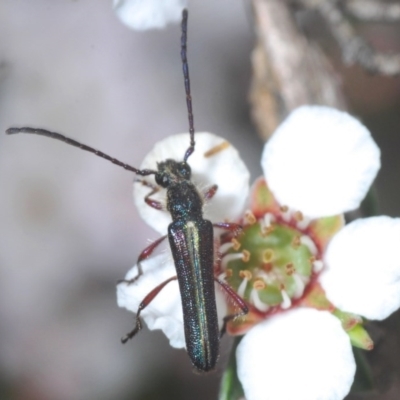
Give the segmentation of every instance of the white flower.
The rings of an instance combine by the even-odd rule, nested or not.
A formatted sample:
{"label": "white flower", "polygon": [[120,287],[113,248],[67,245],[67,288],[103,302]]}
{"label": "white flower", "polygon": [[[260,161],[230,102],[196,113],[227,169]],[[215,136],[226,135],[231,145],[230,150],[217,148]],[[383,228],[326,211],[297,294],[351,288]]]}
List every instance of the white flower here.
{"label": "white flower", "polygon": [[[171,281],[159,294],[143,311],[141,315],[145,320],[148,327],[151,330],[161,329],[168,338],[172,347],[179,348],[183,348],[184,340],[182,327],[183,325],[183,319],[177,281]],[[122,283],[118,285],[117,290],[118,305],[136,313],[138,310],[138,306],[149,292],[162,282],[176,275],[174,267],[169,254],[162,254],[151,258],[143,262],[144,273],[140,280],[135,283],[128,286]],[[127,274],[125,278],[128,280],[134,278],[137,274],[137,269],[135,265]]]}
{"label": "white flower", "polygon": [[[192,180],[200,190],[205,191],[214,184],[219,185],[215,196],[205,205],[204,217],[214,222],[220,222],[226,219],[233,221],[241,214],[249,192],[249,173],[238,152],[232,145],[225,140],[211,133],[202,132],[195,135],[196,145],[195,149],[188,161],[192,171]],[[157,169],[157,163],[167,159],[182,160],[189,143],[189,134],[179,134],[168,137],[157,143],[145,158],[140,167],[142,169]],[[149,192],[149,188],[138,182],[134,184],[134,201],[143,220],[161,234],[166,234],[168,225],[172,222],[170,214],[166,210],[162,212],[150,207],[144,202],[144,198]],[[162,189],[151,197],[160,201],[165,205],[166,189]],[[145,179],[155,185],[154,175]],[[217,149],[215,153],[208,155],[206,153],[213,149]]]}
{"label": "white flower", "polygon": [[278,202],[301,212],[311,218],[325,217],[339,214],[356,209],[367,192],[380,167],[380,152],[366,127],[347,113],[321,106],[305,107],[299,108],[288,117],[278,128],[266,145],[262,157],[262,164],[264,175],[269,186]]}
{"label": "white flower", "polygon": [[[288,206],[291,211],[300,211],[310,218],[330,216],[357,208],[368,190],[380,167],[379,150],[365,127],[348,114],[325,107],[301,107],[290,115],[277,130],[264,149],[262,164],[268,185],[280,204]],[[302,400],[341,400],[350,391],[355,369],[349,338],[330,312],[295,308],[278,316],[272,316],[251,329],[240,343],[237,350],[238,376],[244,388],[247,400],[287,400],[296,398]],[[323,270],[319,280],[329,300],[339,309],[373,319],[383,319],[400,307],[400,259],[396,248],[400,240],[400,218],[376,217],[354,221],[339,231],[330,242],[323,256]]]}
{"label": "white flower", "polygon": [[[203,193],[214,184],[218,185],[217,192],[210,201],[204,205],[204,218],[216,223],[218,222],[233,221],[239,217],[243,210],[249,191],[249,173],[238,152],[234,147],[223,139],[210,133],[195,133],[196,146],[195,150],[188,160],[192,173],[192,180],[198,188]],[[185,347],[181,301],[177,281],[168,284],[141,314],[150,329],[162,329],[165,335],[169,338],[171,346],[181,348]],[[118,305],[136,313],[139,305],[146,295],[159,284],[176,274],[171,254],[169,249],[159,256],[149,258],[142,263],[144,274],[137,281],[130,285],[123,283],[118,285],[117,291]],[[157,169],[157,162],[163,161],[167,159],[182,160],[189,143],[189,134],[178,134],[167,138],[157,143],[146,157],[141,165],[140,169]],[[171,220],[170,214],[165,210],[156,210],[145,203],[144,198],[152,190],[140,182],[134,182],[134,201],[142,218],[152,227],[162,235],[167,234],[167,228]],[[226,305],[223,296],[217,288],[217,306],[221,322],[223,317],[226,313]],[[162,189],[150,197],[165,204],[166,189]],[[126,279],[131,279],[137,275],[137,265],[126,274]],[[145,180],[155,186],[154,176],[148,176]],[[239,199],[237,193],[241,194]]]}
{"label": "white flower", "polygon": [[343,228],[332,240],[327,250],[325,257],[326,268],[320,278],[329,299],[339,308],[362,316],[368,319],[381,320],[386,318],[400,307],[400,259],[398,249],[400,241],[400,219],[381,216],[356,220]]}
{"label": "white flower", "polygon": [[[349,336],[333,313],[294,305],[306,305],[300,301],[306,286],[318,280],[333,308],[338,307],[342,312],[354,313],[370,319],[383,319],[400,307],[400,259],[397,255],[397,245],[400,241],[400,218],[377,217],[354,221],[339,231],[330,242],[313,243],[307,235],[300,235],[298,244],[288,243],[293,246],[305,245],[304,253],[312,263],[311,272],[296,270],[296,262],[287,264],[287,289],[278,289],[274,296],[277,305],[268,306],[259,295],[263,280],[271,279],[266,272],[258,268],[257,287],[249,283],[250,279],[246,274],[238,290],[258,312],[242,320],[247,332],[237,348],[238,375],[244,389],[246,400],[342,400],[349,391],[354,377],[355,365]],[[284,208],[274,205],[274,209],[283,213],[278,221],[273,213],[260,217],[264,235],[268,236],[271,223],[289,223],[289,232],[292,227],[312,231],[314,218],[332,216],[357,208],[368,190],[380,167],[379,150],[365,127],[349,115],[326,107],[301,107],[290,115],[266,145],[263,153],[262,164],[269,187]],[[234,220],[242,210],[247,191],[248,173],[236,154],[230,146],[210,157],[204,157],[204,152],[221,144],[223,140],[207,133],[204,143],[201,134],[196,134],[196,151],[189,161],[193,169],[195,180],[206,187],[214,183],[221,185],[221,189],[205,208],[205,217],[215,222],[228,218]],[[176,283],[172,281],[170,290],[152,302],[142,314],[147,324],[154,328],[162,328],[175,348],[184,346],[180,300]],[[135,312],[141,299],[157,285],[174,274],[171,256],[168,252],[143,263],[146,274],[132,285],[121,284],[118,288],[119,305]],[[147,157],[141,168],[155,168],[155,162],[168,158],[181,159],[189,141],[176,138],[157,144],[153,154]],[[144,205],[143,198],[150,189],[135,183],[135,201],[144,219],[164,235],[171,217]],[[280,252],[282,248],[264,253],[266,263]],[[222,257],[223,268],[232,269],[232,252],[229,259]],[[279,309],[277,313],[268,316],[271,306]],[[128,279],[137,273],[135,267],[127,275]],[[342,221],[342,217],[331,217],[328,221]],[[306,217],[297,220],[297,211]],[[236,183],[240,176],[246,177],[241,183]],[[160,192],[159,199],[165,198],[165,194]],[[323,225],[313,225],[319,229]]]}
{"label": "white flower", "polygon": [[238,375],[242,383],[247,400],[314,400],[331,400],[344,398],[352,382],[355,371],[355,364],[352,354],[350,342],[339,321],[328,312],[305,308],[298,308],[268,319],[253,328],[245,335],[237,349]]}
{"label": "white flower", "polygon": [[182,11],[187,5],[187,0],[113,0],[113,7],[120,20],[129,27],[138,30],[144,30],[156,28],[164,28],[169,23],[175,23],[181,20]]}

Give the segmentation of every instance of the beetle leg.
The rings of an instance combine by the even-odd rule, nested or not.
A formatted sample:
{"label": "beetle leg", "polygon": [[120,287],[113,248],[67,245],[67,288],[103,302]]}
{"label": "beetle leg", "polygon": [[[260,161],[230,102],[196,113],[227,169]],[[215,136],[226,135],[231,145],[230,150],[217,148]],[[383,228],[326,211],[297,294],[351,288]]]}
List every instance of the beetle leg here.
{"label": "beetle leg", "polygon": [[203,192],[203,197],[205,201],[207,201],[211,199],[215,194],[217,191],[218,187],[219,186],[215,184],[208,188],[207,189],[207,190]]}
{"label": "beetle leg", "polygon": [[121,338],[121,342],[124,344],[130,339],[134,337],[142,328],[142,322],[140,318],[140,314],[142,310],[146,308],[151,302],[168,283],[172,281],[177,279],[177,275],[168,279],[160,284],[156,287],[148,294],[146,296],[143,300],[139,305],[138,310],[136,316],[135,326],[133,330],[125,335],[125,336]]}
{"label": "beetle leg", "polygon": [[163,204],[159,201],[151,198],[150,197],[156,193],[161,189],[160,187],[149,182],[145,180],[139,179],[135,179],[135,182],[139,182],[143,185],[152,189],[152,191],[144,197],[144,202],[145,200],[146,204],[155,209],[159,210],[163,210],[164,208]]}
{"label": "beetle leg", "polygon": [[149,257],[153,252],[158,245],[167,238],[167,235],[164,235],[152,243],[141,252],[138,258],[137,263],[138,272],[137,276],[133,278],[128,280],[126,279],[122,279],[117,282],[117,284],[123,283],[127,283],[129,285],[136,281],[143,273],[143,268],[142,270],[141,262]]}
{"label": "beetle leg", "polygon": [[218,223],[213,223],[213,225],[214,227],[231,231],[235,236],[239,235],[242,231],[243,229],[241,225],[235,223],[225,222],[222,222]]}
{"label": "beetle leg", "polygon": [[247,305],[245,301],[227,284],[215,276],[214,279],[226,292],[239,307],[241,311],[237,313],[228,315],[223,318],[223,326],[220,332],[220,338],[223,336],[226,330],[227,323],[231,320],[233,320],[238,317],[243,316],[247,314],[249,310]]}

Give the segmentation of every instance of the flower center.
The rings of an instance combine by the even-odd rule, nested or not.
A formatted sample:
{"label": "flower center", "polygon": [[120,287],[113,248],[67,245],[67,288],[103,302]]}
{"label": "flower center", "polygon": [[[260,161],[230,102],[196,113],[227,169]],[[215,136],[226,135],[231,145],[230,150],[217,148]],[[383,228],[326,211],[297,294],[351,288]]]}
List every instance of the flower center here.
{"label": "flower center", "polygon": [[273,308],[288,309],[294,300],[301,298],[307,285],[311,279],[313,272],[318,272],[322,267],[322,263],[317,245],[306,232],[306,223],[294,215],[290,215],[287,209],[282,208],[278,214],[267,213],[260,219],[256,219],[251,212],[247,212],[244,218],[245,225],[244,230],[240,237],[222,245],[220,251],[222,255],[221,266],[223,272],[229,285],[236,290],[239,295],[261,312],[266,312]]}

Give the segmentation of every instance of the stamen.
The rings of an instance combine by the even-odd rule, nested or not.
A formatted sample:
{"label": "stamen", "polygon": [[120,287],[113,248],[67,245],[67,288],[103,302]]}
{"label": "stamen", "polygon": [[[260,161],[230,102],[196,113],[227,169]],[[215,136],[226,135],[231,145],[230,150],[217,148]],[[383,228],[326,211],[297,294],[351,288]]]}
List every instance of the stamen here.
{"label": "stamen", "polygon": [[316,255],[318,251],[318,250],[314,242],[309,236],[305,235],[304,235],[300,237],[300,241],[302,245],[306,246],[313,255]]}
{"label": "stamen", "polygon": [[241,246],[241,244],[236,238],[232,238],[231,241],[231,242],[233,245],[233,249],[236,251],[238,251]]}
{"label": "stamen", "polygon": [[268,311],[270,307],[269,305],[265,303],[260,300],[259,295],[257,290],[253,289],[251,292],[250,296],[250,300],[253,304],[259,311],[264,312]]}
{"label": "stamen", "polygon": [[285,267],[285,271],[288,276],[290,276],[294,274],[295,270],[294,264],[292,263],[288,263]]}
{"label": "stamen", "polygon": [[300,236],[295,236],[292,241],[291,245],[294,249],[298,249],[301,243],[301,240]]}
{"label": "stamen", "polygon": [[226,274],[226,278],[228,278],[232,277],[233,273],[233,270],[231,268],[227,268],[225,272]]}
{"label": "stamen", "polygon": [[291,212],[288,206],[281,206],[280,209],[282,217],[286,222],[289,222],[291,218]]}
{"label": "stamen", "polygon": [[272,224],[275,220],[275,218],[273,214],[271,213],[266,213],[264,216],[259,222],[261,229],[261,234],[264,236],[266,236],[272,232],[274,228]]}
{"label": "stamen", "polygon": [[296,225],[299,230],[305,230],[309,225],[311,221],[311,219],[306,217],[305,218],[304,214],[302,220],[298,221]]}
{"label": "stamen", "polygon": [[[245,276],[241,276],[242,277],[244,278],[240,284],[237,290],[237,294],[242,298],[244,298],[245,292],[249,279]],[[240,273],[239,275],[240,276]]]}
{"label": "stamen", "polygon": [[256,279],[253,283],[253,288],[256,290],[261,290],[265,288],[266,286],[265,282],[261,279],[260,278]]}
{"label": "stamen", "polygon": [[234,260],[242,260],[243,256],[243,254],[241,253],[229,253],[231,254],[227,254],[222,257],[221,265],[222,269],[228,268],[227,267],[228,263]]}
{"label": "stamen", "polygon": [[290,298],[285,290],[281,290],[281,294],[283,298],[283,300],[281,304],[281,308],[284,309],[288,309],[291,305],[292,303]]}
{"label": "stamen", "polygon": [[324,265],[323,264],[322,260],[316,260],[312,262],[313,270],[316,273],[320,272],[323,268]]}
{"label": "stamen", "polygon": [[257,220],[253,213],[249,210],[246,210],[244,214],[244,224],[247,225],[252,225],[257,222]]}
{"label": "stamen", "polygon": [[250,271],[246,270],[243,270],[239,271],[239,277],[242,278],[249,280],[253,279],[252,278],[252,273]]}
{"label": "stamen", "polygon": [[295,211],[293,215],[294,219],[298,222],[301,222],[304,218],[304,217],[301,211],[297,211],[296,212]]}
{"label": "stamen", "polygon": [[266,213],[263,218],[263,221],[266,227],[268,227],[272,225],[272,221],[273,223],[275,220],[275,216],[271,213]]}
{"label": "stamen", "polygon": [[306,277],[302,276],[296,273],[292,275],[292,276],[295,282],[295,292],[293,296],[296,299],[300,298],[303,295],[306,284],[310,280]]}
{"label": "stamen", "polygon": [[232,242],[228,242],[223,244],[219,247],[219,251],[222,255],[223,254],[227,253],[228,250],[233,249],[234,249],[234,244]]}
{"label": "stamen", "polygon": [[223,142],[215,146],[209,150],[204,153],[204,157],[208,158],[226,149],[230,146],[230,143],[226,141],[223,141]]}
{"label": "stamen", "polygon": [[251,255],[249,251],[245,249],[242,252],[242,261],[246,263],[250,260],[250,255]]}

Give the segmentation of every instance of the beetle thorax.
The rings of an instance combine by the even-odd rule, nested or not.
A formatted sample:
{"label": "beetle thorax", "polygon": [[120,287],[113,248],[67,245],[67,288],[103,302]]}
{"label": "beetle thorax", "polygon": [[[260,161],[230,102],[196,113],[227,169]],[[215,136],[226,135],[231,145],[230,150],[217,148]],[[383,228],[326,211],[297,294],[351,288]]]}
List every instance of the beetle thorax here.
{"label": "beetle thorax", "polygon": [[198,218],[202,218],[202,214],[203,200],[196,187],[191,181],[184,180],[178,183],[170,185],[167,190],[167,208],[171,215],[173,220],[186,220],[184,221],[194,220]]}

